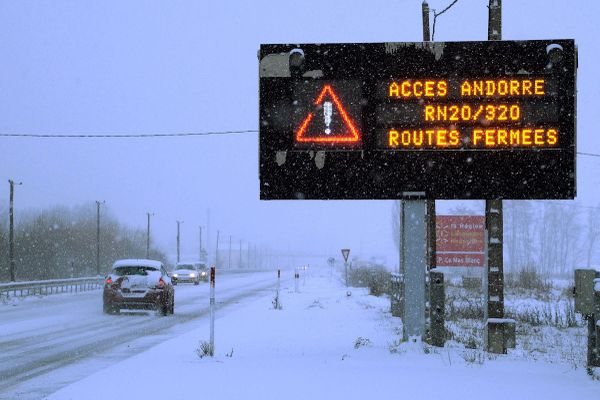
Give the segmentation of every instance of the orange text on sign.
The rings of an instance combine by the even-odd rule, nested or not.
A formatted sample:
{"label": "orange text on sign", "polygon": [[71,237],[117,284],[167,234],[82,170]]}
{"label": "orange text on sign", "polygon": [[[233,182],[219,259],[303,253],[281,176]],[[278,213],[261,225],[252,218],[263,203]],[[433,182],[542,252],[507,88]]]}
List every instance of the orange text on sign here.
{"label": "orange text on sign", "polygon": [[436,128],[434,129],[390,129],[387,133],[387,147],[393,149],[402,148],[419,149],[454,148],[507,148],[553,147],[557,145],[559,137],[558,131],[553,128],[524,128],[506,129],[496,128],[492,129],[474,128],[468,133],[463,134],[457,129],[450,129]]}
{"label": "orange text on sign", "polygon": [[471,140],[474,146],[479,147],[483,146],[487,148],[512,146],[527,147],[550,147],[556,145],[558,138],[558,132],[554,129],[541,129],[522,128],[520,129],[473,129]]}
{"label": "orange text on sign", "polygon": [[458,147],[460,145],[460,135],[457,130],[437,129],[419,129],[417,130],[404,130],[400,131],[396,130],[390,130],[388,133],[388,146],[391,148],[396,148],[400,147],[407,148]]}
{"label": "orange text on sign", "polygon": [[451,88],[446,80],[416,80],[409,79],[400,81],[392,81],[388,87],[388,97],[393,98],[409,99],[430,98],[446,98],[451,90],[453,90],[462,97],[506,97],[543,96],[546,94],[545,87],[546,83],[545,79],[499,79],[477,80],[465,80],[461,82],[459,86],[455,88]]}
{"label": "orange text on sign", "polygon": [[424,108],[424,117],[425,121],[477,122],[478,121],[518,121],[521,117],[521,107],[517,104],[496,104],[476,105],[464,104],[460,105],[454,104],[450,105],[444,104],[426,105]]}
{"label": "orange text on sign", "polygon": [[438,81],[432,80],[418,80],[414,81],[410,80],[406,80],[401,82],[392,82],[389,87],[389,97],[404,98],[441,97],[445,97],[447,93],[447,87],[448,89],[447,81],[443,80]]}

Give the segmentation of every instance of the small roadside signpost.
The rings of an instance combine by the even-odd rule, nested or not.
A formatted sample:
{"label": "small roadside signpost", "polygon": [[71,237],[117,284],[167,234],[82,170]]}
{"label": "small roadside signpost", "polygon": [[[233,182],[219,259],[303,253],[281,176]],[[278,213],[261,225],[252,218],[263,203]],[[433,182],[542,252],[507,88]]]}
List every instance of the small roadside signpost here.
{"label": "small roadside signpost", "polygon": [[347,286],[348,288],[348,264],[347,262],[350,251],[350,249],[341,249],[341,252],[344,259],[345,275],[346,288]]}

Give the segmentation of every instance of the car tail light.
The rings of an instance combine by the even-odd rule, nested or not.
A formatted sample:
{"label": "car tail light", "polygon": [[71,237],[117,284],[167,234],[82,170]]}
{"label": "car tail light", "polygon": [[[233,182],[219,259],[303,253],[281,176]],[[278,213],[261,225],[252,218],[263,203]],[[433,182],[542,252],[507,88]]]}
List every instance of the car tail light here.
{"label": "car tail light", "polygon": [[112,284],[113,282],[111,277],[110,276],[105,279],[105,284]]}
{"label": "car tail light", "polygon": [[161,288],[164,287],[165,283],[165,282],[162,277],[160,277],[157,285],[157,288]]}

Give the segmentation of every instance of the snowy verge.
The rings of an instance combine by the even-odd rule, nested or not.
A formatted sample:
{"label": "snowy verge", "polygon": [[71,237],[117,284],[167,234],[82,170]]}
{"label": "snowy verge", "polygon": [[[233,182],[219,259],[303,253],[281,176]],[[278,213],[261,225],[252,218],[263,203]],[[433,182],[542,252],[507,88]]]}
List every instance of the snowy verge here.
{"label": "snowy verge", "polygon": [[203,322],[198,329],[169,340],[145,352],[100,371],[53,394],[51,400],[82,399],[149,398],[188,399],[195,398],[224,399],[363,399],[376,397],[422,399],[443,398],[447,400],[481,397],[488,399],[577,399],[600,398],[600,383],[589,378],[583,369],[574,370],[563,364],[516,360],[508,356],[496,356],[491,359],[481,351],[451,348],[423,350],[420,345],[398,344],[400,321],[390,315],[388,298],[369,296],[365,289],[351,289],[351,297],[337,282],[316,274],[305,277],[296,294],[294,284],[281,286],[282,310],[274,310],[271,303],[273,294],[239,307],[216,321],[216,357],[200,359],[196,353],[200,341],[208,339],[208,324]]}

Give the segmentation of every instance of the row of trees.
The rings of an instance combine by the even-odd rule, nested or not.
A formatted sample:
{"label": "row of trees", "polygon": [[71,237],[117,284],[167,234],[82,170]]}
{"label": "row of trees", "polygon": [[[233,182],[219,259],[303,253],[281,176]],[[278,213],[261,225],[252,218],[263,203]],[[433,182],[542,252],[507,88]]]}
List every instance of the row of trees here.
{"label": "row of trees", "polygon": [[[600,223],[599,208],[587,208],[559,202],[519,201],[503,201],[504,220],[504,257],[505,269],[516,271],[531,267],[547,275],[571,275],[574,268],[582,268],[600,264],[596,261],[599,254],[597,246],[600,235]],[[399,216],[400,202],[394,202],[392,210],[392,228],[394,244],[399,245]],[[457,215],[483,215],[483,203],[479,208],[463,206],[453,209],[450,214]]]}
{"label": "row of trees", "polygon": [[[15,229],[15,274],[17,280],[33,280],[96,275],[97,224],[95,205],[86,205],[72,208],[56,207],[41,211],[27,211],[20,214]],[[107,207],[103,207],[101,219],[100,242],[100,270],[102,274],[108,271],[116,258],[146,258],[146,232],[121,225]],[[0,227],[0,281],[9,281],[8,228],[4,222]],[[151,243],[149,257],[166,262],[166,255]],[[1,221],[8,221],[7,210],[1,210],[0,217]]]}

